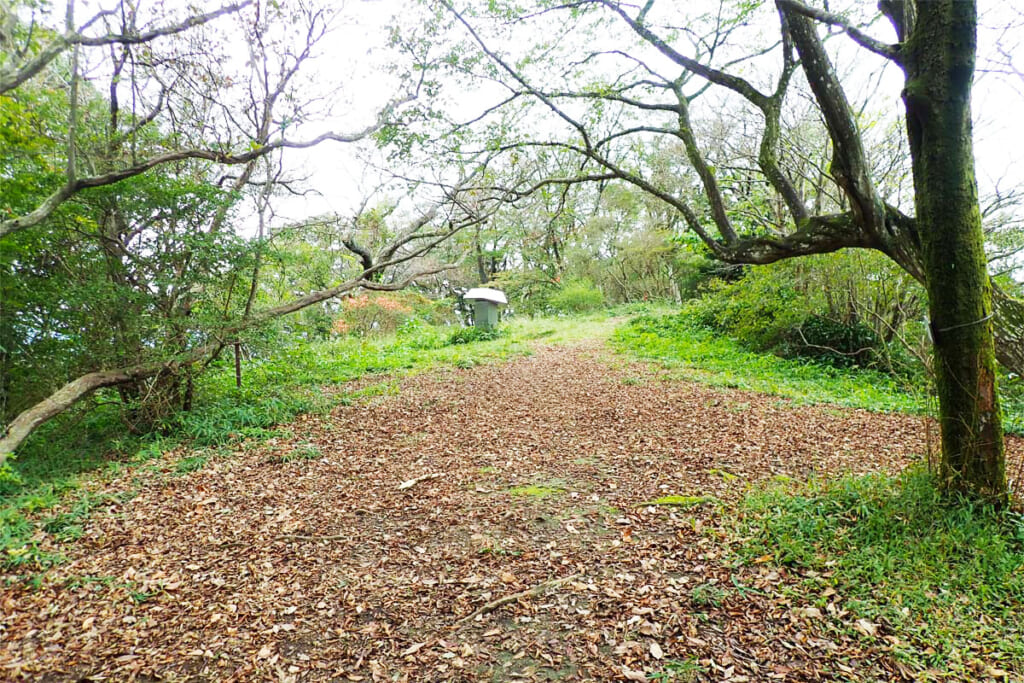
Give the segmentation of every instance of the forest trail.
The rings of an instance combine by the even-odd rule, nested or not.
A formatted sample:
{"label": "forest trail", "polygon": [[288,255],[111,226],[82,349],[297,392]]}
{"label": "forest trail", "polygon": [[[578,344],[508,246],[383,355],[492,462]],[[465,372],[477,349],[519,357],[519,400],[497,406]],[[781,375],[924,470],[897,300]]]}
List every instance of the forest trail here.
{"label": "forest trail", "polygon": [[[289,426],[292,436],[238,445],[230,456],[213,458],[199,471],[175,474],[175,454],[96,487],[112,501],[86,521],[82,539],[63,548],[70,561],[49,571],[41,588],[6,586],[1,596],[0,679],[58,680],[105,676],[112,680],[179,680],[370,681],[643,680],[663,673],[663,680],[818,681],[846,667],[891,678],[897,665],[835,630],[829,635],[777,589],[800,578],[762,564],[737,568],[725,559],[720,513],[754,483],[776,478],[900,469],[925,450],[922,419],[826,407],[797,406],[774,397],[665,380],[657,367],[627,362],[594,341],[565,346],[537,346],[534,355],[470,369],[444,369],[402,379],[399,393],[336,409],[328,416],[305,416]],[[714,498],[688,509],[639,504],[669,494]]]}

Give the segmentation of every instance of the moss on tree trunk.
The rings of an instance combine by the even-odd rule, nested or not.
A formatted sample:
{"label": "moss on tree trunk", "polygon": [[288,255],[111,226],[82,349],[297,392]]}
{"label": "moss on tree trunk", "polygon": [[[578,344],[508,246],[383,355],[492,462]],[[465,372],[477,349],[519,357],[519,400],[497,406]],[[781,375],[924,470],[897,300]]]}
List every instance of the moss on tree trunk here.
{"label": "moss on tree trunk", "polygon": [[932,0],[918,4],[918,20],[902,51],[907,80],[904,95],[913,164],[917,214],[931,318],[942,438],[941,474],[946,487],[1002,502],[1006,497],[1004,441],[995,382],[996,365],[992,326],[992,290],[987,271],[973,155],[970,101],[975,56],[977,15],[975,3],[962,0]]}

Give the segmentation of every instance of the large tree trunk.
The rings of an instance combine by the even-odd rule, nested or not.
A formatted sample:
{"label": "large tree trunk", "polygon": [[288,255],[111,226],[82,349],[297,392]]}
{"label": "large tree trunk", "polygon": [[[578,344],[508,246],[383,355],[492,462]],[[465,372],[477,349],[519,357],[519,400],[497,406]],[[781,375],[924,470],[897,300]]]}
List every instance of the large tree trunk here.
{"label": "large tree trunk", "polygon": [[941,475],[947,487],[1003,502],[1007,492],[1003,435],[995,379],[992,288],[988,277],[973,157],[970,102],[976,44],[976,8],[974,0],[931,0],[917,4],[917,20],[902,51],[906,80],[904,95],[914,175],[916,212],[931,319],[942,438]]}

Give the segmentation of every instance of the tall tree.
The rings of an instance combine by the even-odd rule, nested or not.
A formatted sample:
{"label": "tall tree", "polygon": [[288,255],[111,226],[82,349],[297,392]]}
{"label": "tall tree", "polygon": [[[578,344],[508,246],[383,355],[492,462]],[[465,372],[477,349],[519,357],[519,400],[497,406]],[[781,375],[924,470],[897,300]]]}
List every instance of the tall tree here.
{"label": "tall tree", "polygon": [[[946,486],[1002,502],[1006,494],[1003,440],[995,381],[992,290],[987,273],[971,144],[970,98],[976,48],[977,14],[974,0],[884,1],[880,8],[896,29],[897,43],[884,43],[847,17],[792,0],[776,0],[775,36],[764,31],[771,19],[761,3],[722,1],[706,15],[668,3],[594,0],[553,5],[542,3],[533,12],[491,1],[488,11],[442,1],[488,59],[487,79],[498,79],[509,91],[507,102],[533,101],[553,114],[544,132],[508,147],[556,147],[577,152],[588,164],[576,177],[551,177],[533,186],[613,177],[632,184],[672,206],[715,258],[732,263],[759,264],[846,248],[878,249],[923,283],[929,293],[943,442],[942,476]],[[862,127],[819,31],[823,23],[843,31],[862,48],[900,66],[905,72],[904,97],[915,193],[913,214],[896,198],[884,196],[873,173],[869,131]],[[814,100],[828,138],[832,156],[827,175],[838,192],[837,201],[811,201],[784,144],[786,101],[797,86]],[[701,123],[692,113],[703,103],[755,112],[761,119],[757,157],[737,164],[723,149],[701,137]],[[677,139],[689,163],[685,186],[701,188],[699,195],[661,183],[650,167],[622,155],[621,150],[659,136]],[[785,225],[753,225],[736,218],[743,192],[723,185],[723,178],[739,169],[748,182],[769,187],[789,215]],[[1006,362],[1020,361],[1021,329],[1012,323],[1023,304],[1002,296],[1001,353]],[[506,33],[541,23],[566,26],[558,38],[545,40],[532,54],[515,53]],[[637,42],[626,46],[607,37],[621,35],[615,24],[628,29]],[[565,22],[551,21],[557,11]]]}
{"label": "tall tree", "polygon": [[896,28],[901,45],[894,57],[906,73],[904,96],[914,179],[916,217],[931,320],[943,450],[942,476],[950,487],[975,491],[996,499],[1006,494],[1005,455],[995,376],[992,293],[987,267],[972,144],[971,95],[977,40],[977,9],[975,3],[962,0],[933,0],[926,2],[886,2],[881,6]]}

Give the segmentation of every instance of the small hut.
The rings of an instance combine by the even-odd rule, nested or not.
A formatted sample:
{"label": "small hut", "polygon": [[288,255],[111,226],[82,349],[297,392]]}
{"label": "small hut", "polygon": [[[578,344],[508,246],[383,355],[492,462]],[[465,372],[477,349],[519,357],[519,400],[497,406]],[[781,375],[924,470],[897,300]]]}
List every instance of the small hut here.
{"label": "small hut", "polygon": [[464,296],[464,300],[473,302],[474,310],[474,326],[483,329],[492,329],[498,325],[498,306],[507,304],[507,298],[502,291],[490,288],[481,287],[469,289]]}

